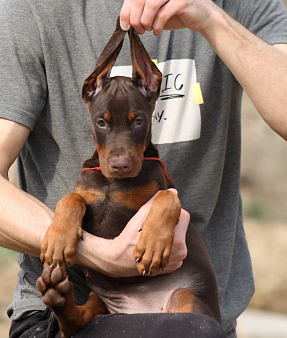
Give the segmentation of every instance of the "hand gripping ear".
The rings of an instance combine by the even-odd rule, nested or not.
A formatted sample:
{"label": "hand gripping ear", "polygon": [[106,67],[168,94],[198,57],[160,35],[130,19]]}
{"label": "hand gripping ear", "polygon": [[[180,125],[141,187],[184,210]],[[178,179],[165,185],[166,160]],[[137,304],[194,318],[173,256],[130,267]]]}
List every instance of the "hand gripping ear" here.
{"label": "hand gripping ear", "polygon": [[161,86],[162,74],[153,62],[141,41],[138,35],[132,27],[129,31],[130,44],[131,52],[132,66],[133,68],[132,77],[139,88],[141,85],[147,94],[147,90],[153,93],[159,94],[160,86]]}
{"label": "hand gripping ear", "polygon": [[116,29],[110,39],[106,45],[99,58],[95,69],[91,75],[85,80],[82,90],[82,99],[86,102],[103,87],[103,82],[109,78],[111,70],[119,54],[123,44],[124,37],[126,32],[120,28],[120,22],[118,17]]}
{"label": "hand gripping ear", "polygon": [[[129,32],[131,53],[133,72],[132,78],[136,85],[140,88],[142,87],[144,94],[148,94],[149,91],[158,95],[159,93],[161,83],[162,75],[161,73],[152,61],[141,41],[138,35],[132,27]],[[105,81],[109,78],[111,70],[121,50],[126,32],[120,28],[120,21],[118,17],[116,29],[101,54],[99,58],[94,71],[85,81],[82,90],[82,98],[87,103],[94,94],[98,93],[101,89]]]}

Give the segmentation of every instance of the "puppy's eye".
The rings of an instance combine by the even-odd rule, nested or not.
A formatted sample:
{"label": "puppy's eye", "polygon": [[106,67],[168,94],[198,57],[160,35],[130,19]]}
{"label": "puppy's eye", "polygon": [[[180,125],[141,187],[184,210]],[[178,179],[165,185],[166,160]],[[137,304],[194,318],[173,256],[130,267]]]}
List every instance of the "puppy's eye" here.
{"label": "puppy's eye", "polygon": [[143,120],[142,118],[137,118],[134,120],[134,124],[138,126],[142,125],[144,121]]}
{"label": "puppy's eye", "polygon": [[97,125],[101,128],[105,128],[106,127],[106,123],[104,119],[101,119],[97,121]]}

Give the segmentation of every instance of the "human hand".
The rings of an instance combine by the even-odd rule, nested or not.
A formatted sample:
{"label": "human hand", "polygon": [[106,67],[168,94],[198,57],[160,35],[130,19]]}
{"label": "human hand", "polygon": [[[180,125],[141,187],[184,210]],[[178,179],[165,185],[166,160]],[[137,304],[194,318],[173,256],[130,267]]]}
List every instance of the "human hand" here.
{"label": "human hand", "polygon": [[[133,255],[133,251],[137,244],[140,236],[140,230],[150,210],[152,202],[155,196],[143,206],[128,223],[120,235],[114,239],[109,241],[108,250],[105,250],[105,262],[101,266],[100,270],[104,273],[112,277],[130,277],[140,275],[136,267]],[[160,274],[171,273],[180,267],[187,254],[185,239],[190,217],[188,212],[182,209],[180,214],[179,221],[175,227],[174,232],[174,239],[169,264]],[[170,189],[172,192],[177,193],[176,189]]]}
{"label": "human hand", "polygon": [[121,26],[123,30],[128,30],[132,25],[139,34],[143,34],[146,30],[153,31],[156,36],[160,35],[163,29],[170,30],[186,28],[203,33],[208,28],[208,21],[212,13],[220,8],[210,0],[125,0],[121,9],[120,18]]}

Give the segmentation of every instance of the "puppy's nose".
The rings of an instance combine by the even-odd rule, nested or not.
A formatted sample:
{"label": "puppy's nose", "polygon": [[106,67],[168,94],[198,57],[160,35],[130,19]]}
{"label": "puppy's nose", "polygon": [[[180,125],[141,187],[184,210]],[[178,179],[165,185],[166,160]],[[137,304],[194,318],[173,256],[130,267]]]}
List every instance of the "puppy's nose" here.
{"label": "puppy's nose", "polygon": [[119,174],[121,174],[129,171],[131,166],[131,159],[129,156],[125,155],[120,155],[122,156],[113,156],[110,160],[110,166],[114,172],[116,172]]}

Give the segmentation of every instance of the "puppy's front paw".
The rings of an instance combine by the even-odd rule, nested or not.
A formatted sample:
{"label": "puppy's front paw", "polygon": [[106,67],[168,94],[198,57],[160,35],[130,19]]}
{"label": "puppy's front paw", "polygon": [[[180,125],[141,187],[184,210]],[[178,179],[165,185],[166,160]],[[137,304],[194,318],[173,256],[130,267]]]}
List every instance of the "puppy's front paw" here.
{"label": "puppy's front paw", "polygon": [[144,275],[151,276],[155,276],[159,274],[169,263],[173,241],[173,231],[169,234],[162,234],[161,232],[157,233],[153,231],[148,232],[143,230],[140,237],[139,241],[136,247],[133,252],[133,256],[137,264],[137,268],[140,273]]}
{"label": "puppy's front paw", "polygon": [[59,265],[64,271],[68,267],[72,266],[75,262],[77,257],[76,254],[76,249],[77,243],[79,239],[83,239],[82,228],[71,228],[67,231],[68,227],[58,225],[52,223],[48,229],[41,248],[41,253],[40,258],[43,263],[44,261],[44,269],[52,264]]}
{"label": "puppy's front paw", "polygon": [[76,248],[78,240],[83,238],[82,222],[86,209],[86,203],[84,198],[80,195],[76,193],[72,193],[63,197],[57,204],[53,221],[47,230],[41,249],[41,253],[40,257],[41,261],[44,261],[44,268],[52,264],[58,265],[63,269],[74,264],[76,260]]}

